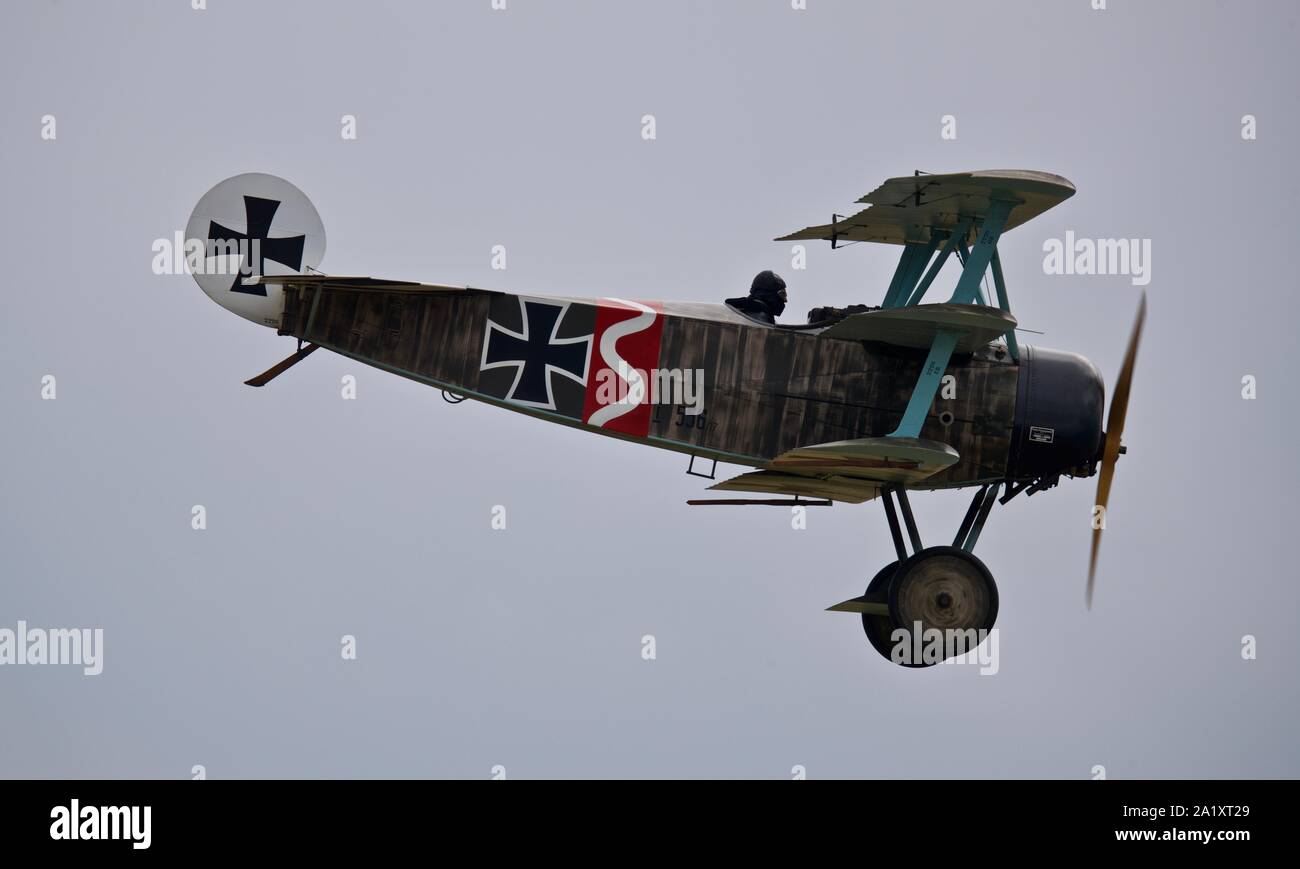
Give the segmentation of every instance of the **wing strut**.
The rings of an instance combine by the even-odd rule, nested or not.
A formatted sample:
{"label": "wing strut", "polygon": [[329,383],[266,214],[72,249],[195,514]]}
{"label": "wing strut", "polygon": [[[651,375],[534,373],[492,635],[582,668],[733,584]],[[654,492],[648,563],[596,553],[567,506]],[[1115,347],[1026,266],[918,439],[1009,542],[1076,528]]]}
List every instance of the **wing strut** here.
{"label": "wing strut", "polygon": [[950,302],[961,304],[970,304],[978,297],[980,284],[992,258],[998,240],[1014,203],[1003,199],[995,199],[990,202],[988,212],[982,222],[979,237],[966,260],[964,268]]}
{"label": "wing strut", "polygon": [[957,228],[948,238],[939,255],[931,265],[924,278],[903,304],[908,305],[915,305],[919,303],[947,260],[955,250],[958,244],[965,238],[970,226],[970,220],[966,219],[961,222]]}
{"label": "wing strut", "polygon": [[888,308],[901,306],[912,292],[943,237],[943,233],[935,232],[928,243],[911,242],[906,245],[881,307]]}
{"label": "wing strut", "polygon": [[[993,253],[991,263],[995,288],[1000,309],[1006,312],[1010,313],[1010,306],[999,255],[995,247]],[[1013,328],[1004,333],[1012,360],[1019,360],[1019,349]]]}
{"label": "wing strut", "polygon": [[899,437],[914,438],[918,437],[950,358],[960,336],[957,331],[941,330],[936,333],[929,353],[923,365],[921,374],[913,391],[903,417],[898,426],[888,437]]}
{"label": "wing strut", "polygon": [[[959,261],[964,268],[965,264],[969,258],[970,252],[964,243],[958,248],[957,255]],[[981,286],[976,284],[976,297],[973,302],[985,307],[989,307]]]}
{"label": "wing strut", "polygon": [[[1003,199],[993,199],[981,224],[978,239],[969,253],[964,253],[966,221],[948,239],[941,253],[906,304],[916,304],[924,294],[947,258],[955,251],[963,251],[964,267],[949,303],[965,305],[984,301],[980,292],[980,283],[996,252],[996,245],[1014,202]],[[942,329],[936,332],[928,354],[901,421],[889,437],[918,437],[952,354],[964,332]],[[1005,288],[1000,286],[1000,296],[1005,296]]]}

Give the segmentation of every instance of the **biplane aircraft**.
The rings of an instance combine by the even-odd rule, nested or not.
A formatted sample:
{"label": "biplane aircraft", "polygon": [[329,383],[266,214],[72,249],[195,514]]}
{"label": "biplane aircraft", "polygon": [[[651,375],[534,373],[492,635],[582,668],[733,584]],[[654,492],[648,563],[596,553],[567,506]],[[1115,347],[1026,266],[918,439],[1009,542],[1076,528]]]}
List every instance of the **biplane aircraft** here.
{"label": "biplane aircraft", "polygon": [[[1146,306],[1139,308],[1103,431],[1104,385],[1096,367],[1077,354],[1019,344],[997,247],[1002,235],[1075,194],[1067,179],[1043,172],[1015,170],[903,176],[890,179],[860,199],[862,211],[780,237],[779,241],[873,242],[901,247],[901,256],[881,303],[795,325],[766,322],[731,304],[526,295],[472,288],[319,273],[326,239],[317,210],[296,187],[274,176],[250,173],[222,181],[199,201],[187,227],[187,261],[199,284],[220,306],[298,340],[298,352],[246,383],[260,388],[319,347],[439,389],[452,402],[473,399],[544,420],[690,456],[692,473],[697,459],[752,468],[709,487],[728,496],[687,503],[781,505],[882,502],[895,556],[868,582],[865,593],[828,609],[859,614],[870,644],[886,658],[910,629],[981,632],[994,627],[999,598],[993,575],[973,551],[994,505],[1052,488],[1064,477],[1098,476],[1097,510],[1105,516]],[[924,547],[909,503],[909,491],[975,487],[968,510],[950,545]],[[955,258],[960,271],[948,298],[929,296],[944,266]],[[1102,523],[1095,521],[1086,593],[1090,606]]]}

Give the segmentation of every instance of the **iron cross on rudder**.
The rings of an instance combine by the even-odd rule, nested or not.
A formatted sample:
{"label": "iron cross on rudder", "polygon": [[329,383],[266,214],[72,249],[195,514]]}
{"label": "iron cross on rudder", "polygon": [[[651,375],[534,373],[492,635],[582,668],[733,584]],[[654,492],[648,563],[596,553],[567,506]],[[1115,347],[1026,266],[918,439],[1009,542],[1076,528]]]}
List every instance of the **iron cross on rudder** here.
{"label": "iron cross on rudder", "polygon": [[[239,245],[242,257],[240,266],[229,291],[263,296],[267,295],[266,286],[259,284],[247,286],[242,283],[242,278],[251,275],[264,275],[265,260],[270,259],[296,271],[301,269],[305,240],[305,234],[281,238],[269,238],[269,231],[280,201],[244,195],[247,233],[239,233],[214,221],[210,221],[208,255],[213,256],[214,241],[228,246],[232,241]],[[256,258],[256,270],[252,266],[252,258]]]}

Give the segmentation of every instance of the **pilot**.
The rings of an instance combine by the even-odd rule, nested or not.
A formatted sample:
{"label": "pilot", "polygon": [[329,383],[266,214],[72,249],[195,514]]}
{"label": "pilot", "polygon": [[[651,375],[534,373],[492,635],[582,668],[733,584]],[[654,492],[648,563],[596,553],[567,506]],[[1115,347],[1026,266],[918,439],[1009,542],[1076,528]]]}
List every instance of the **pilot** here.
{"label": "pilot", "polygon": [[774,324],[776,318],[784,311],[787,300],[786,283],[780,276],[769,270],[765,270],[756,275],[752,282],[748,297],[726,299],[726,304],[752,317]]}

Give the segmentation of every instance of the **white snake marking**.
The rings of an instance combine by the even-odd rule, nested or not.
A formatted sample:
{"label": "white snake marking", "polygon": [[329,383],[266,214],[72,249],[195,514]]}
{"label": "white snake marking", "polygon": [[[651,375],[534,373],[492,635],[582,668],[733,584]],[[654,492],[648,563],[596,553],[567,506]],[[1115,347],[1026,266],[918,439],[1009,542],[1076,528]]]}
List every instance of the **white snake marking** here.
{"label": "white snake marking", "polygon": [[600,340],[600,354],[609,370],[616,371],[628,384],[628,391],[625,397],[602,407],[592,414],[588,422],[595,426],[600,426],[629,412],[642,402],[646,394],[646,384],[641,372],[630,366],[616,351],[616,344],[619,339],[646,329],[655,321],[657,314],[653,309],[639,303],[611,298],[612,301],[640,311],[638,316],[614,325],[606,329]]}

